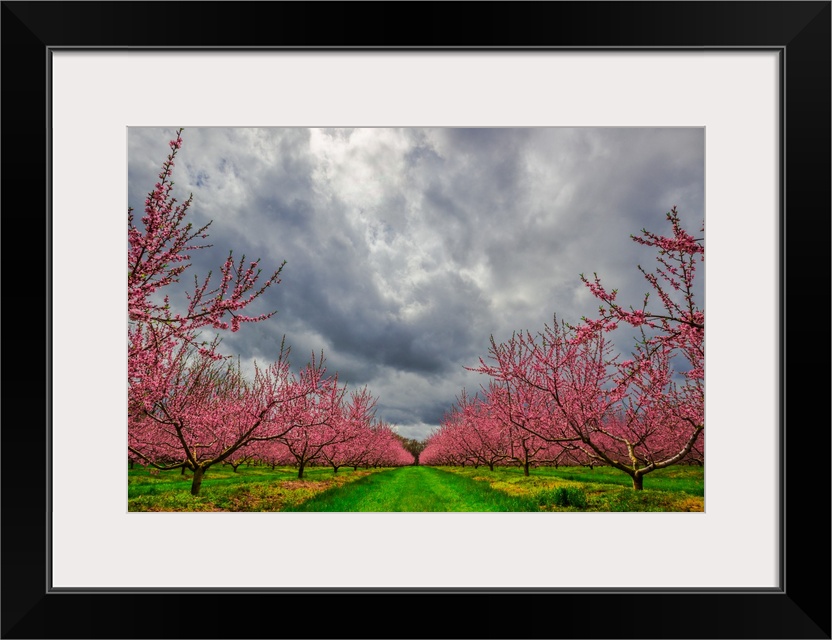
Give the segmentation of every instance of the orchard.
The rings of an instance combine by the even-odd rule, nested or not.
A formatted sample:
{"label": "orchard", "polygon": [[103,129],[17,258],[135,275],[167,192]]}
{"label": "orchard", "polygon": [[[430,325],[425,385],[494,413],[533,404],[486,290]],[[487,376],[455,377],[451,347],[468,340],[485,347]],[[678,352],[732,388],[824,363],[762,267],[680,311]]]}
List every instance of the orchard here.
{"label": "orchard", "polygon": [[326,370],[323,353],[313,358],[297,373],[292,372],[289,347],[281,343],[271,364],[256,368],[253,378],[247,379],[232,358],[219,352],[219,340],[200,340],[200,328],[237,332],[243,323],[260,323],[272,317],[275,312],[246,316],[246,308],[280,282],[281,264],[263,281],[259,261],[234,260],[232,252],[220,267],[218,282],[209,273],[202,279],[194,275],[194,287],[179,302],[164,293],[188,271],[191,252],[210,246],[198,243],[207,238],[207,224],[197,229],[186,219],[193,197],[180,204],[172,194],[174,159],[183,142],[179,129],[155,186],[145,199],[145,213],[138,225],[128,209],[128,456],[131,461],[160,470],[187,469],[192,472],[191,495],[199,495],[204,474],[216,464],[238,465],[245,461],[295,464],[301,479],[307,465],[324,460],[335,467],[360,461],[395,464],[410,463],[414,460],[394,439],[381,437],[387,427],[375,423],[371,410],[374,401],[366,392],[346,398],[346,387]]}
{"label": "orchard", "polygon": [[[608,472],[627,480],[626,491],[644,492],[647,474],[667,479],[670,467],[701,473],[704,462],[704,311],[695,298],[695,276],[704,259],[704,240],[686,231],[676,207],[667,213],[667,235],[645,229],[631,240],[654,253],[655,267],[639,268],[647,287],[638,307],[619,304],[617,291],[598,275],[578,277],[600,304],[597,315],[569,321],[556,316],[541,328],[519,328],[504,342],[493,338],[477,364],[463,367],[482,376],[484,381],[473,396],[463,388],[437,428],[424,442],[400,436],[395,426],[376,418],[377,399],[366,387],[354,390],[329,370],[322,350],[297,364],[285,339],[274,346],[272,362],[255,364],[247,375],[235,355],[223,352],[221,336],[275,320],[275,311],[252,313],[281,282],[285,261],[263,272],[259,260],[236,259],[233,251],[208,274],[190,274],[193,253],[206,249],[210,223],[197,227],[188,219],[194,195],[179,203],[173,193],[175,161],[184,141],[179,129],[138,220],[128,208],[128,455],[131,491],[146,483],[168,482],[181,495],[187,481],[192,506],[176,497],[177,510],[207,504],[202,489],[206,479],[242,487],[255,476],[269,499],[254,500],[253,485],[211,510],[300,509],[330,493],[367,486],[383,496],[395,480],[398,494],[424,495],[438,482],[459,483],[460,502],[485,510],[591,509],[593,502],[573,478],[589,469],[622,490]],[[499,494],[498,483],[495,478],[515,473],[517,483],[536,475],[547,480],[548,499],[527,486],[516,504],[503,496],[477,503],[477,483]],[[424,502],[364,502],[366,510],[431,510]],[[597,503],[597,510],[614,510],[614,504],[636,505],[629,497]],[[306,491],[295,502],[283,500],[291,488]],[[349,500],[333,503],[349,511]]]}
{"label": "orchard", "polygon": [[[491,378],[474,401],[464,398],[448,415],[440,431],[429,440],[421,460],[489,464],[496,457],[521,463],[527,476],[530,462],[612,467],[630,476],[633,488],[641,491],[646,474],[677,464],[703,464],[704,418],[704,312],[695,302],[694,281],[698,266],[704,259],[704,244],[684,230],[675,207],[666,215],[672,232],[664,237],[645,230],[633,241],[657,250],[655,271],[639,268],[652,291],[645,293],[641,307],[625,309],[616,303],[617,290],[606,290],[597,274],[591,279],[580,277],[601,304],[597,318],[583,318],[576,326],[556,319],[535,334],[528,330],[515,332],[507,342],[498,343],[492,338],[487,360],[483,358],[474,370]],[[617,351],[609,335],[623,327],[637,328],[637,336],[629,355]],[[658,307],[651,306],[651,293],[659,300]]]}

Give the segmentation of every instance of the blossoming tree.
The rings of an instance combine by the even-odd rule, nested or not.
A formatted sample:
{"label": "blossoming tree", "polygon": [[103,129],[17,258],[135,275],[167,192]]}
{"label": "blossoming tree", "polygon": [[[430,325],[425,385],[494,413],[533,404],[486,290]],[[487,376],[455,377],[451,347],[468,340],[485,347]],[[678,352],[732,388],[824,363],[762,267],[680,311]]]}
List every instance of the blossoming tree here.
{"label": "blossoming tree", "polygon": [[[141,382],[134,385],[135,397],[128,430],[128,450],[133,458],[159,469],[187,468],[193,471],[192,494],[198,495],[205,472],[215,464],[238,460],[255,451],[254,444],[278,440],[294,427],[297,402],[311,395],[323,385],[324,370],[320,367],[309,366],[300,377],[290,372],[289,348],[283,348],[277,360],[266,368],[255,365],[254,381],[249,381],[232,361],[212,357],[185,342],[171,350],[140,377]],[[152,389],[151,393],[141,394],[144,383]],[[161,396],[156,392],[160,388],[165,390]]]}
{"label": "blossoming tree", "polygon": [[[702,460],[701,446],[704,430],[704,312],[695,302],[694,278],[698,261],[704,257],[704,244],[682,229],[676,208],[667,214],[674,234],[666,237],[643,231],[642,237],[634,238],[641,245],[658,248],[658,268],[651,273],[639,267],[661,302],[662,309],[651,309],[647,293],[640,309],[622,307],[616,302],[617,290],[607,291],[596,274],[593,281],[580,277],[602,303],[597,320],[584,318],[577,327],[555,320],[536,335],[528,331],[514,334],[508,341],[498,344],[492,339],[489,362],[482,360],[475,370],[493,377],[506,398],[505,429],[514,426],[555,444],[571,454],[567,458],[612,466],[630,475],[635,490],[643,489],[643,477],[652,471],[685,461]],[[624,324],[638,329],[639,334],[629,358],[621,359],[608,335]],[[547,397],[546,411],[539,411],[541,391]],[[680,353],[687,362],[681,367],[675,366]]]}
{"label": "blossoming tree", "polygon": [[[175,157],[182,145],[182,129],[178,129],[154,188],[145,199],[144,214],[139,222],[128,207],[128,403],[129,460],[158,465],[187,465],[195,471],[193,492],[197,494],[204,469],[204,448],[212,448],[210,459],[229,459],[230,451],[215,452],[220,443],[237,451],[243,442],[232,443],[226,438],[209,439],[211,446],[184,435],[190,429],[205,430],[210,419],[208,406],[218,411],[220,398],[225,397],[222,411],[230,411],[233,402],[227,398],[236,394],[239,402],[251,403],[252,397],[244,397],[248,392],[263,394],[268,384],[263,375],[282,375],[282,346],[276,370],[260,376],[251,391],[230,368],[211,363],[223,359],[217,350],[219,340],[201,340],[200,328],[237,331],[242,323],[264,321],[275,312],[248,316],[244,311],[271,286],[280,282],[279,276],[285,262],[263,281],[258,262],[235,261],[232,252],[221,266],[219,281],[214,280],[210,271],[201,281],[195,275],[193,289],[184,293],[184,300],[172,301],[169,292],[189,268],[191,252],[211,246],[199,243],[207,237],[208,224],[196,229],[186,218],[194,196],[181,203],[174,197],[172,177]],[[254,423],[245,426],[238,422],[234,428],[246,431],[268,422],[269,413],[281,400],[268,398],[255,413]],[[200,398],[208,404],[198,409]]]}

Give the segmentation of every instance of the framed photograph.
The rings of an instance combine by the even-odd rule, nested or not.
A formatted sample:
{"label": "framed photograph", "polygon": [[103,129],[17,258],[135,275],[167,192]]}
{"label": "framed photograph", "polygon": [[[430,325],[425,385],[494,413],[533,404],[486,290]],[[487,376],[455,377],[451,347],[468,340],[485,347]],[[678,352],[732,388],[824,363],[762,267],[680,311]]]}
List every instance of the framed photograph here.
{"label": "framed photograph", "polygon": [[[319,637],[830,638],[829,465],[813,452],[829,452],[828,418],[816,409],[829,390],[810,363],[828,352],[827,324],[794,315],[828,293],[830,194],[830,2],[402,3],[149,3],[3,2],[2,11],[6,278],[6,421],[3,438],[2,634],[4,638],[178,637],[195,631],[183,626],[182,610],[213,612],[197,625],[200,637]],[[428,131],[509,132],[492,144],[493,170],[467,198],[498,199],[520,142],[514,132],[581,132],[575,149],[595,162],[597,185],[585,176],[558,194],[533,191],[524,204],[545,208],[544,197],[585,201],[599,192],[620,194],[622,213],[629,191],[655,192],[699,207],[707,237],[704,296],[711,314],[705,371],[707,438],[704,511],[700,513],[232,513],[128,513],[124,452],[127,438],[124,331],[125,210],[133,196],[132,174],[156,131],[168,137],[180,127],[193,131],[197,157],[209,158],[221,133],[226,156],[245,144],[239,131],[324,131],[335,142],[345,129],[414,135]],[[376,175],[394,170],[387,162],[361,173],[355,158],[343,190],[320,199],[354,196],[357,216]],[[665,161],[632,178],[643,155],[636,131],[667,131]],[[423,215],[425,237],[464,240],[477,251],[467,216],[459,229]],[[212,191],[216,215],[255,183],[229,170],[229,192]],[[407,613],[393,629],[377,623],[368,610],[380,606]],[[286,138],[279,138],[283,163],[303,161]],[[321,258],[337,262],[338,234],[332,233]],[[455,158],[483,146],[448,140]],[[507,236],[514,213],[482,235]],[[463,184],[463,170],[448,176],[444,195]],[[623,132],[617,153],[598,132]],[[461,294],[441,301],[466,318]],[[205,185],[210,176],[189,172],[182,185]],[[345,253],[336,271],[356,269],[357,256]],[[413,27],[403,31],[372,28],[379,20]],[[383,144],[416,153],[398,134]],[[314,622],[286,612],[325,610]],[[698,186],[679,176],[699,164]],[[532,239],[511,246],[534,256]],[[363,320],[355,307],[338,321]],[[238,223],[237,237],[261,233]],[[502,190],[518,199],[519,186]]]}

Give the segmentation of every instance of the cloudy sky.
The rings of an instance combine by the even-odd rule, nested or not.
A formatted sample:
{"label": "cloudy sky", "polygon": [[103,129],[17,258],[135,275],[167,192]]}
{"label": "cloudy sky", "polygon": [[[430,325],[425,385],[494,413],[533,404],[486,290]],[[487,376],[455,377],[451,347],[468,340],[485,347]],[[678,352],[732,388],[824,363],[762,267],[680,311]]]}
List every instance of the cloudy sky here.
{"label": "cloudy sky", "polygon": [[[596,272],[610,288],[618,288],[620,302],[638,304],[647,288],[636,266],[653,267],[653,254],[629,240],[643,228],[667,233],[666,211],[676,205],[687,228],[697,233],[704,219],[704,128],[444,128],[426,129],[186,128],[174,171],[175,193],[180,200],[195,195],[189,216],[196,226],[212,221],[209,231],[212,248],[195,252],[185,282],[212,269],[216,274],[228,252],[260,260],[266,274],[286,261],[281,281],[250,312],[278,311],[270,320],[223,333],[222,351],[239,356],[246,365],[275,361],[284,334],[297,370],[323,349],[328,369],[352,390],[366,386],[378,400],[377,418],[395,425],[403,436],[422,439],[436,427],[464,387],[472,395],[488,380],[463,368],[487,356],[490,334],[502,341],[514,330],[539,330],[554,317],[576,322],[584,315],[594,316],[598,306],[578,276]],[[140,214],[176,132],[174,128],[129,128],[129,204]]]}

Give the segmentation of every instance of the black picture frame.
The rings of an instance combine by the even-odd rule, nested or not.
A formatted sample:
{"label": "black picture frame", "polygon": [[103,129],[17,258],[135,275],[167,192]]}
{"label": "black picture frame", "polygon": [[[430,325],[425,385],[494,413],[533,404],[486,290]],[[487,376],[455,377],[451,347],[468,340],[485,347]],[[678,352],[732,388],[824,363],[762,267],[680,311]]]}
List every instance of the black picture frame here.
{"label": "black picture frame", "polygon": [[[2,638],[264,637],[357,638],[501,637],[510,638],[830,638],[830,480],[828,456],[830,450],[829,385],[828,373],[830,264],[830,2],[516,2],[512,3],[90,2],[2,2],[2,225],[3,300],[7,310],[1,332],[7,349],[3,360],[2,499]],[[783,82],[781,141],[781,386],[781,585],[773,590],[600,591],[591,589],[553,593],[537,591],[331,590],[283,593],[222,591],[169,593],[53,592],[48,580],[49,482],[55,482],[44,463],[50,424],[50,160],[50,51],[69,47],[92,50],[140,48],[204,48],[451,49],[603,48],[616,50],[683,48],[707,50],[766,49],[779,51]],[[402,549],[402,564],[418,562],[418,550]],[[378,612],[389,608],[396,623]]]}

